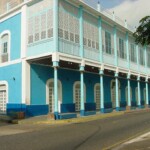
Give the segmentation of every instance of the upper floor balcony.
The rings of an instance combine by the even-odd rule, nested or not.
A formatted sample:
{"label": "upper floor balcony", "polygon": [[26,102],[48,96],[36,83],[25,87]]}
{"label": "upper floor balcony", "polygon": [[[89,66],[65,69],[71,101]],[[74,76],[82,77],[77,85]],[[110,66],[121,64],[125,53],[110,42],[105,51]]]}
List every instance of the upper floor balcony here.
{"label": "upper floor balcony", "polygon": [[[54,2],[53,0],[44,0],[37,3],[28,6],[27,13],[27,27],[28,31],[27,36],[27,56],[33,56],[50,52],[54,52],[54,36],[57,37],[58,43],[58,47],[57,51],[66,55],[70,56],[74,56],[97,62],[103,63],[110,66],[115,66],[127,70],[131,70],[138,73],[145,74],[150,73],[150,63],[150,47],[144,47],[135,44],[134,39],[132,35],[134,29],[129,26],[126,21],[123,21],[112,13],[100,7],[97,3],[93,3],[93,6],[89,5],[90,4],[82,0],[59,0],[57,13],[58,17],[57,23],[56,21],[53,8]],[[58,31],[58,36],[54,35],[56,30]]]}
{"label": "upper floor balcony", "polygon": [[14,8],[16,7],[25,1],[26,0],[1,0],[0,3],[0,15],[4,14],[10,11]]}

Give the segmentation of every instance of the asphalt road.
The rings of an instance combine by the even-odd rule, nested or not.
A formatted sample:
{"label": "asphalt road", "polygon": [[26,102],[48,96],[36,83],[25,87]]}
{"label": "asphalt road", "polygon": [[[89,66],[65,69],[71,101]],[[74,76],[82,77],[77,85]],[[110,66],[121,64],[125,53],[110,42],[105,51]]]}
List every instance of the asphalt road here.
{"label": "asphalt road", "polygon": [[[2,128],[0,126],[0,146],[0,150],[101,150],[107,147],[118,144],[123,141],[129,139],[137,134],[146,132],[150,131],[150,113],[140,113],[124,115],[116,117],[82,123],[57,126],[41,125],[15,125]],[[6,128],[13,130],[14,128],[16,132],[10,135],[8,130],[6,130],[8,133],[5,135],[1,133]]]}

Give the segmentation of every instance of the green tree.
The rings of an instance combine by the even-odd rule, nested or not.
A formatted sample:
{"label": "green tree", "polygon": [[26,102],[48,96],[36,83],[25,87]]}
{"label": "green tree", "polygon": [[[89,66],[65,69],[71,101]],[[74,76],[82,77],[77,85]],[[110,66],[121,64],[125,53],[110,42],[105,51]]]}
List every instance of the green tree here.
{"label": "green tree", "polygon": [[139,43],[143,46],[146,45],[150,45],[150,16],[147,16],[143,18],[138,22],[140,23],[138,28],[136,30],[134,34],[132,35],[136,38],[135,39],[136,44],[140,44]]}

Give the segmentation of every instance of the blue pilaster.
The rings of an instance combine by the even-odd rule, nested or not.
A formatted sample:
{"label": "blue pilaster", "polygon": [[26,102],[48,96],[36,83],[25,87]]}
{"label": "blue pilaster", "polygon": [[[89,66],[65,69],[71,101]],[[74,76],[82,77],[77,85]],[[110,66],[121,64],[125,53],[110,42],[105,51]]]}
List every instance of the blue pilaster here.
{"label": "blue pilaster", "polygon": [[116,111],[119,111],[119,94],[118,81],[118,73],[115,73],[115,77],[116,87]]}
{"label": "blue pilaster", "polygon": [[101,106],[100,104],[101,108],[100,109],[101,113],[104,113],[104,92],[103,79],[103,74],[104,74],[103,70],[100,70],[99,75],[100,73],[100,86],[101,84],[100,89],[101,100],[100,102]]}
{"label": "blue pilaster", "polygon": [[140,86],[140,78],[139,75],[137,80],[138,82],[138,107],[141,108],[141,99]]}
{"label": "blue pilaster", "polygon": [[127,78],[128,86],[128,105],[127,103],[128,107],[131,107],[131,99],[130,86],[130,75],[129,73]]}
{"label": "blue pilaster", "polygon": [[81,94],[80,92],[81,96],[81,105],[80,112],[80,116],[84,116],[85,114],[84,100],[85,97],[84,92],[84,66],[80,66],[80,80],[81,84],[80,82]]}
{"label": "blue pilaster", "polygon": [[81,5],[79,8],[79,23],[80,37],[80,57],[84,58],[82,57],[84,57],[84,52],[83,39],[83,8]]}
{"label": "blue pilaster", "polygon": [[102,43],[102,21],[101,17],[98,18],[98,22],[99,36],[99,52],[100,58],[100,62],[103,63],[103,56]]}
{"label": "blue pilaster", "polygon": [[146,79],[146,84],[145,82],[146,86],[146,105],[149,105],[149,100],[148,87],[148,79]]}
{"label": "blue pilaster", "polygon": [[56,120],[58,119],[58,66],[59,66],[58,62],[53,62],[54,72],[54,112]]}
{"label": "blue pilaster", "polygon": [[53,37],[54,43],[54,52],[57,52],[58,50],[58,0],[54,0],[53,14],[53,35],[54,39]]}
{"label": "blue pilaster", "polygon": [[118,61],[117,48],[117,28],[115,24],[114,29],[114,46],[115,60],[115,66],[118,66]]}
{"label": "blue pilaster", "polygon": [[130,60],[129,55],[129,43],[128,36],[128,32],[126,32],[126,46],[127,58],[128,65],[128,69],[130,69],[130,61],[129,58]]}

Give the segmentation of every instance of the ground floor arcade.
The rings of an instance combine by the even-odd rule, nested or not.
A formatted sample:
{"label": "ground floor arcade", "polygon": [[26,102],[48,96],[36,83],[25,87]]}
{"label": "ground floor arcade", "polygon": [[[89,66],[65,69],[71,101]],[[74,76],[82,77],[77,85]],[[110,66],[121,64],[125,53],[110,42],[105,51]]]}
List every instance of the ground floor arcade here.
{"label": "ground floor arcade", "polygon": [[65,61],[61,61],[59,62],[52,62],[50,66],[40,63],[42,62],[32,62],[30,65],[31,70],[30,73],[31,79],[30,84],[31,92],[30,103],[29,108],[27,114],[38,115],[53,113],[55,114],[56,118],[63,113],[80,113],[81,116],[83,116],[98,111],[102,113],[109,112],[114,110],[119,111],[127,109],[148,107],[149,103],[149,90],[148,79],[133,75],[114,71],[106,69],[99,69],[99,68],[86,65],[81,65]]}

